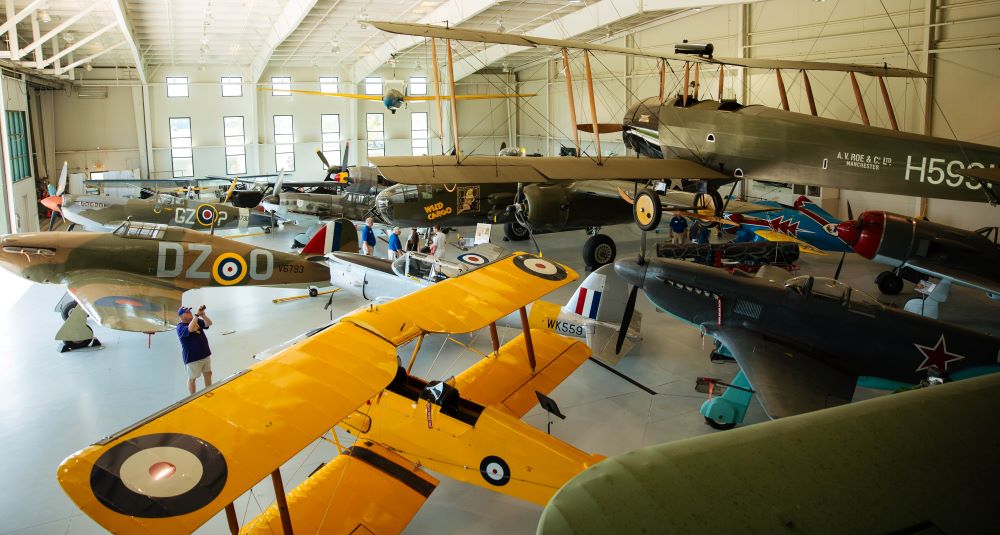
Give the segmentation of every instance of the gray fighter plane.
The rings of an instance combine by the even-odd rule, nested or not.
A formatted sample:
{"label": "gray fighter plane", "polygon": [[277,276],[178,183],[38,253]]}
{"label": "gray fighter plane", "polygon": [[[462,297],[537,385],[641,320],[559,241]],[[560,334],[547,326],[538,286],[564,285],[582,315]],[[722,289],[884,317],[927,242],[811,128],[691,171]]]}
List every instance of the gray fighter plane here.
{"label": "gray fighter plane", "polygon": [[737,361],[769,417],[778,418],[850,402],[860,376],[914,385],[933,376],[957,379],[1000,370],[1000,338],[902,311],[887,308],[867,294],[832,279],[809,276],[794,277],[781,284],[682,261],[632,258],[616,261],[616,272],[633,286],[622,321],[627,323],[635,305],[636,292],[641,287],[656,306],[700,328],[720,342]]}

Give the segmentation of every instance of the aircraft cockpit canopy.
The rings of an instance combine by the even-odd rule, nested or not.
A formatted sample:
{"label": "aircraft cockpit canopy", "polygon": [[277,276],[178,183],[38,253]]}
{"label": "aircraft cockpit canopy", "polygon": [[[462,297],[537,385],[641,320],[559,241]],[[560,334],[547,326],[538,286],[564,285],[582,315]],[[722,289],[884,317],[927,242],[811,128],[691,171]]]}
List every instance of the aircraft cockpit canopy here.
{"label": "aircraft cockpit canopy", "polygon": [[854,311],[866,313],[874,313],[882,310],[884,306],[873,297],[865,292],[853,288],[837,280],[826,277],[815,277],[808,274],[790,279],[785,283],[785,287],[791,291],[810,298],[818,298],[838,302]]}
{"label": "aircraft cockpit canopy", "polygon": [[462,266],[448,261],[439,259],[431,255],[421,253],[409,252],[393,261],[392,270],[397,276],[422,278],[428,280],[438,280],[457,275],[463,271]]}
{"label": "aircraft cockpit canopy", "polygon": [[139,239],[160,240],[164,237],[167,227],[167,225],[142,222],[124,221],[113,231],[115,235],[126,238]]}

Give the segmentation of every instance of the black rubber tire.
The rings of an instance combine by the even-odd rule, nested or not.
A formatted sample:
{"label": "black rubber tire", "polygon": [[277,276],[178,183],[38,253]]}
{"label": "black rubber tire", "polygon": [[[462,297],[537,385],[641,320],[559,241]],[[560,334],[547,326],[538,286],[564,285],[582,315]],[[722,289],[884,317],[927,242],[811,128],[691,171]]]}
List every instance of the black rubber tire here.
{"label": "black rubber tire", "polygon": [[63,305],[60,311],[61,316],[64,321],[68,319],[74,308],[78,307],[78,303],[74,300],[68,302]]}
{"label": "black rubber tire", "polygon": [[734,423],[721,423],[707,417],[704,417],[706,424],[715,429],[720,430],[729,430],[734,428],[738,424]]}
{"label": "black rubber tire", "polygon": [[646,231],[654,230],[659,226],[662,215],[662,205],[658,194],[654,191],[647,188],[639,192],[634,201],[633,208],[633,215],[635,223],[641,230]]}
{"label": "black rubber tire", "polygon": [[881,273],[876,279],[876,283],[881,293],[888,295],[897,295],[902,291],[904,284],[903,279],[894,273],[886,271]]}
{"label": "black rubber tire", "polygon": [[511,241],[524,241],[530,239],[530,234],[528,229],[516,222],[509,222],[504,224],[504,237]]}
{"label": "black rubber tire", "polygon": [[582,250],[582,254],[584,262],[588,269],[593,270],[610,263],[614,262],[616,255],[616,246],[614,241],[609,236],[602,234],[597,234],[588,238],[585,243]]}
{"label": "black rubber tire", "polygon": [[318,289],[314,287],[310,287],[308,291],[309,296],[312,297],[317,297],[319,293]]}

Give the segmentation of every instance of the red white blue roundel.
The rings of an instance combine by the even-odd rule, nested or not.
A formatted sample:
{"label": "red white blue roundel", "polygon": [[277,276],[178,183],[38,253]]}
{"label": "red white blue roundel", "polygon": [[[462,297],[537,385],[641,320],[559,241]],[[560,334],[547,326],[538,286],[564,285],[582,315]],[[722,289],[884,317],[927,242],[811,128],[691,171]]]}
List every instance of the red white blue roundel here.
{"label": "red white blue roundel", "polygon": [[214,206],[203,204],[197,208],[197,221],[203,226],[210,226],[217,216],[217,212]]}
{"label": "red white blue roundel", "polygon": [[95,306],[104,307],[120,308],[125,307],[153,309],[153,304],[149,301],[138,297],[122,296],[112,295],[114,296],[105,296],[94,302]]}
{"label": "red white blue roundel", "polygon": [[487,456],[482,461],[480,465],[480,471],[482,476],[487,483],[496,486],[504,486],[509,482],[511,475],[509,466],[502,458],[495,456]]}
{"label": "red white blue roundel", "polygon": [[477,266],[485,265],[488,262],[486,258],[476,253],[466,253],[458,256],[457,257],[458,260],[466,264]]}
{"label": "red white blue roundel", "polygon": [[174,433],[160,433],[141,436],[124,441],[110,448],[95,462],[90,477],[90,484],[95,497],[104,505],[121,514],[145,518],[162,518],[188,514],[204,507],[213,501],[224,488],[228,474],[227,462],[221,452],[208,442],[190,435]]}
{"label": "red white blue roundel", "polygon": [[246,262],[240,255],[231,252],[222,254],[217,258],[213,265],[212,274],[214,280],[221,285],[227,286],[236,284],[240,282],[245,278],[247,271],[247,266]]}
{"label": "red white blue roundel", "polygon": [[564,268],[554,262],[528,254],[523,254],[514,257],[513,262],[517,267],[526,272],[547,280],[557,281],[564,280],[568,275]]}

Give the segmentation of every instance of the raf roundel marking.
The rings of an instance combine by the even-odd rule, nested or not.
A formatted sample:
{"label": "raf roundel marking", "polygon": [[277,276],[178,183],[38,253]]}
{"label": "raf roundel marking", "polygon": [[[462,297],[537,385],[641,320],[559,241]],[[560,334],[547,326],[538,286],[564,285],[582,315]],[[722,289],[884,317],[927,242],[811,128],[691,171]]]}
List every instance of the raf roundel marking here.
{"label": "raf roundel marking", "polygon": [[226,286],[237,284],[243,280],[247,273],[247,266],[246,262],[240,255],[231,252],[222,254],[217,258],[213,265],[212,272],[213,279],[221,285]]}
{"label": "raf roundel marking", "polygon": [[474,253],[468,253],[457,256],[458,260],[464,263],[475,266],[480,266],[486,264],[487,262],[486,258],[478,254]]}
{"label": "raf roundel marking", "polygon": [[120,514],[145,518],[164,518],[187,514],[205,507],[219,495],[225,486],[228,474],[227,462],[221,452],[208,442],[190,435],[174,433],[160,433],[141,436],[126,440],[108,449],[95,463],[90,476],[90,485],[95,496],[103,505]]}
{"label": "raf roundel marking", "polygon": [[213,206],[206,204],[200,204],[197,209],[197,220],[199,224],[206,227],[211,225],[217,216],[217,212]]}
{"label": "raf roundel marking", "polygon": [[524,254],[514,257],[513,262],[521,270],[547,280],[558,281],[566,279],[568,275],[566,271],[562,267],[555,263],[532,255]]}
{"label": "raf roundel marking", "polygon": [[106,296],[95,301],[94,306],[119,308],[123,307],[144,308],[149,309],[154,308],[151,302],[141,298],[124,296]]}
{"label": "raf roundel marking", "polygon": [[496,456],[487,456],[482,461],[480,465],[480,473],[486,482],[494,486],[505,486],[511,478],[509,465],[501,458]]}

